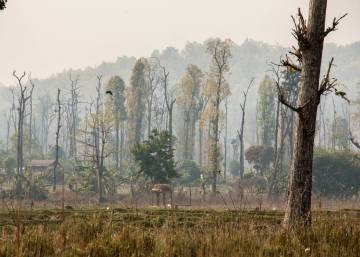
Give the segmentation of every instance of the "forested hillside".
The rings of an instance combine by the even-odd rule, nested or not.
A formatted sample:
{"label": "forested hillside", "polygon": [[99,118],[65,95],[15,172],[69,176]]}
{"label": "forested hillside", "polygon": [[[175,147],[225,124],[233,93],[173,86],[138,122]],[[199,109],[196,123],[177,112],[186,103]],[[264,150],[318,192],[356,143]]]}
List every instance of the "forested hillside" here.
{"label": "forested hillside", "polygon": [[[273,45],[248,39],[241,44],[234,44],[232,49],[231,70],[228,80],[231,90],[231,94],[230,99],[240,99],[242,90],[248,85],[251,78],[255,77],[255,83],[258,84],[266,73],[270,74],[269,64],[272,62],[278,63],[280,59],[288,50],[280,45]],[[37,99],[45,95],[49,95],[55,98],[57,88],[68,89],[70,85],[69,76],[75,77],[79,76],[80,96],[81,101],[86,101],[95,95],[96,79],[96,75],[103,75],[103,80],[106,81],[113,75],[118,75],[123,78],[127,86],[128,86],[132,68],[136,60],[136,57],[130,57],[124,56],[119,58],[114,62],[105,62],[95,67],[88,67],[78,70],[69,69],[45,79],[34,80],[36,87],[34,91],[34,98]],[[201,43],[195,42],[188,42],[183,49],[178,49],[171,47],[161,50],[155,50],[149,55],[158,57],[163,65],[166,67],[170,74],[169,76],[170,86],[177,89],[180,78],[184,74],[188,64],[195,64],[204,71],[208,70],[210,58],[206,51],[206,42]],[[333,71],[333,75],[338,78],[340,82],[346,86],[346,90],[351,97],[355,98],[356,89],[356,85],[359,80],[360,68],[360,41],[346,46],[340,46],[333,44],[326,44],[324,51],[324,59],[323,66],[326,67],[328,61],[331,57],[335,58],[335,66]],[[239,118],[237,114],[239,110],[239,102],[230,100],[229,103],[229,127],[234,129],[233,134],[239,125]],[[0,83],[0,90],[2,98],[0,105],[0,113],[6,112],[10,105],[11,101],[11,95],[8,88]],[[249,101],[249,110],[250,113],[255,111],[256,101]],[[249,99],[255,99],[256,90],[249,92]],[[1,134],[5,134],[4,127],[1,127]],[[252,120],[247,126],[251,126],[256,120]],[[255,118],[251,114],[249,119]]]}

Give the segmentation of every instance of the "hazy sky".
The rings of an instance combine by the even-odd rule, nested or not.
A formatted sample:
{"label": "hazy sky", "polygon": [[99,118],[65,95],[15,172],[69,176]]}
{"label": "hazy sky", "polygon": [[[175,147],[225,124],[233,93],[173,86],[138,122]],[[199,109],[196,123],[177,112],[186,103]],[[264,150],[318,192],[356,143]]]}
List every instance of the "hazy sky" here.
{"label": "hazy sky", "polygon": [[[155,48],[160,49],[170,45],[181,48],[189,41],[202,41],[210,37],[230,38],[235,42],[240,43],[247,38],[288,46],[294,42],[290,34],[291,24],[290,15],[296,12],[297,8],[301,6],[306,14],[308,0],[100,0],[9,0],[8,8],[0,14],[0,81],[7,84],[12,81],[11,73],[15,69],[22,71],[32,72],[33,76],[43,78],[67,68],[78,68],[95,65],[105,61],[113,61],[120,55],[141,56],[148,56]],[[360,40],[360,0],[328,0],[328,18],[349,12],[349,16],[342,22],[339,30],[328,38],[328,42],[335,42],[341,44],[346,44]]]}

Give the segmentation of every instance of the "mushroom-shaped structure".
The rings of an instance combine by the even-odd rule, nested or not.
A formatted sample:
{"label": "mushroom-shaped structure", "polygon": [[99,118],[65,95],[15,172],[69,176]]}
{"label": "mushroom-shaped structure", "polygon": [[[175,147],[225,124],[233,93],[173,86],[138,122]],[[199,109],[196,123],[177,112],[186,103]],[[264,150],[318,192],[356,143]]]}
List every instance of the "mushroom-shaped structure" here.
{"label": "mushroom-shaped structure", "polygon": [[156,194],[156,203],[158,207],[160,204],[160,194],[162,194],[162,198],[164,207],[166,206],[166,193],[170,194],[171,206],[173,205],[173,201],[172,192],[173,192],[171,186],[167,184],[155,184],[151,190],[152,193]]}

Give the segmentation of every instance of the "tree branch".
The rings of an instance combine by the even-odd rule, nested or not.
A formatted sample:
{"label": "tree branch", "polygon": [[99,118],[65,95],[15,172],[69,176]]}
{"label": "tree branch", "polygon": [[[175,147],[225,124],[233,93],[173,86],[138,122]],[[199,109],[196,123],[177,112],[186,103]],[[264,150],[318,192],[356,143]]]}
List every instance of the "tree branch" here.
{"label": "tree branch", "polygon": [[328,27],[324,32],[323,34],[323,38],[324,38],[330,33],[337,30],[337,27],[340,21],[348,15],[348,13],[345,14],[339,18],[336,18],[336,16],[333,20],[332,26]]}

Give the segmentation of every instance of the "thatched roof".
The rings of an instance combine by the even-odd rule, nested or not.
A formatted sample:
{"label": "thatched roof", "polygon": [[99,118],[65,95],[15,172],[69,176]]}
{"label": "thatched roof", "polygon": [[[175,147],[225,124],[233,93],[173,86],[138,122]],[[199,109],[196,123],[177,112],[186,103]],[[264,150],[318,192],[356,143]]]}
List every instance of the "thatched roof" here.
{"label": "thatched roof", "polygon": [[167,184],[155,184],[151,190],[152,192],[157,193],[171,192],[172,190],[171,186]]}
{"label": "thatched roof", "polygon": [[30,168],[47,168],[53,165],[54,165],[55,161],[56,160],[32,160],[29,165]]}

